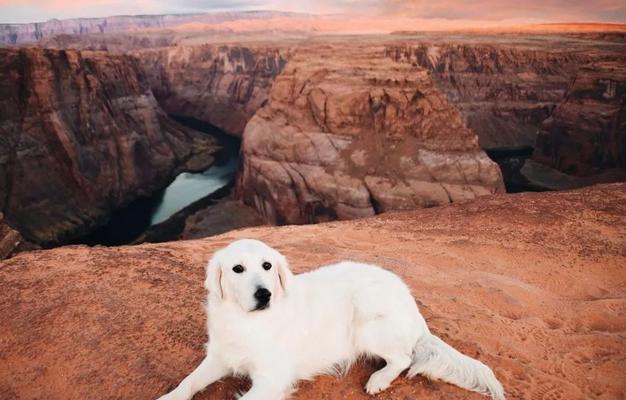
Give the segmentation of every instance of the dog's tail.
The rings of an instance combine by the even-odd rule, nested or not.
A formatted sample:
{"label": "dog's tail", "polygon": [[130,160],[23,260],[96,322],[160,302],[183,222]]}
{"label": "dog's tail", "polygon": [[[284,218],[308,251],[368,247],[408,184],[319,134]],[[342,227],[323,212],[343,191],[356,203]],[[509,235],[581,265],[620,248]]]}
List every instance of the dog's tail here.
{"label": "dog's tail", "polygon": [[421,374],[433,379],[439,379],[466,389],[490,396],[495,400],[505,400],[504,390],[501,384],[497,379],[491,369],[481,362],[462,354],[439,338],[427,332],[417,342],[413,351],[413,359],[408,372],[409,377]]}

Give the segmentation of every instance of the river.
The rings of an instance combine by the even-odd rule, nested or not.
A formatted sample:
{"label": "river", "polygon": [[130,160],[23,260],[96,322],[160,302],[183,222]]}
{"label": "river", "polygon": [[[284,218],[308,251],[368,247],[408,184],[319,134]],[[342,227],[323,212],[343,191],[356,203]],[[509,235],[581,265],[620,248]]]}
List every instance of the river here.
{"label": "river", "polygon": [[107,245],[111,246],[131,243],[136,240],[150,227],[165,222],[173,215],[193,203],[214,193],[225,186],[235,178],[239,161],[239,140],[228,135],[214,126],[192,118],[171,116],[182,124],[215,137],[219,140],[223,148],[217,155],[215,164],[203,171],[195,173],[185,172],[178,175],[168,186],[148,197],[140,198],[134,201],[126,207],[116,211],[107,223],[74,242],[92,245]]}

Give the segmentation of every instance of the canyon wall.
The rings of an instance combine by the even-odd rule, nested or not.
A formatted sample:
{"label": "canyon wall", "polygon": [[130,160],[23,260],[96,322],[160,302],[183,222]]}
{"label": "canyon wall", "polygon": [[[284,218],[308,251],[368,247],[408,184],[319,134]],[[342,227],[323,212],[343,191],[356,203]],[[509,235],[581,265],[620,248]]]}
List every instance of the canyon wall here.
{"label": "canyon wall", "polygon": [[236,46],[208,45],[178,46],[159,49],[149,49],[133,53],[140,61],[146,73],[155,96],[161,105],[168,113],[191,117],[210,123],[235,136],[240,136],[247,122],[261,105],[266,101],[273,81],[286,64],[288,50],[276,47]]}
{"label": "canyon wall", "polygon": [[103,35],[95,34],[62,34],[56,35],[43,39],[36,43],[36,47],[55,49],[71,49],[97,51],[107,51],[116,54],[124,54],[138,50],[152,48],[162,48],[177,45],[176,33],[165,30],[163,31],[147,31],[123,33]]}
{"label": "canyon wall", "polygon": [[[528,188],[558,189],[626,179],[626,127],[624,105],[626,101],[626,45],[590,41],[583,44],[564,41],[558,46],[538,39],[536,43],[485,44],[481,43],[427,43],[386,46],[386,55],[395,61],[430,70],[438,87],[446,93],[450,102],[461,110],[468,126],[478,134],[481,146],[485,149],[498,152],[499,157],[505,156],[500,163],[510,183]],[[517,157],[513,152],[525,148],[532,150],[532,159],[525,160],[528,156]],[[506,159],[507,151],[512,158]]]}
{"label": "canyon wall", "polygon": [[8,50],[0,50],[0,211],[4,212],[6,222],[29,240],[46,245],[59,243],[77,236],[105,221],[113,210],[142,195],[146,195],[166,184],[178,168],[187,163],[189,168],[202,168],[211,162],[210,154],[217,148],[214,142],[175,123],[158,106],[138,63],[132,58],[102,53],[32,49]]}
{"label": "canyon wall", "polygon": [[247,124],[243,138],[243,165],[238,184],[239,193],[246,203],[252,205],[272,223],[306,223],[366,216],[385,211],[434,206],[502,191],[503,185],[499,169],[479,147],[476,135],[464,125],[461,115],[435,86],[427,70],[417,69],[408,64],[396,63],[384,56],[383,47],[367,45],[321,45],[296,49],[282,74],[275,79],[268,101]]}
{"label": "canyon wall", "polygon": [[589,62],[590,58],[586,53],[543,48],[539,50],[530,48],[484,44],[432,43],[423,43],[414,45],[396,46],[387,46],[386,54],[397,62],[409,63],[431,71],[438,87],[446,93],[451,103],[458,107],[465,117],[468,126],[478,134],[481,146],[485,149],[506,148],[535,145],[537,133],[543,121],[550,116],[554,109],[564,98],[580,66]]}
{"label": "canyon wall", "polygon": [[593,62],[580,68],[565,98],[556,108],[549,118],[542,123],[533,157],[533,160],[571,175],[582,176],[589,176],[613,169],[621,170],[622,179],[626,178],[626,55]]}

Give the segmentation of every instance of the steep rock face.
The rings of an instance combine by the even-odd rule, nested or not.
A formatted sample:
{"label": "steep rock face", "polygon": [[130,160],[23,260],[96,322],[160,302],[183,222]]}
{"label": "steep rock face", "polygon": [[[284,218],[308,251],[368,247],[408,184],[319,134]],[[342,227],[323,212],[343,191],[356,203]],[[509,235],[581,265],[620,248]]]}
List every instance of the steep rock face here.
{"label": "steep rock face", "polygon": [[243,139],[243,166],[238,185],[240,196],[273,223],[303,223],[368,216],[377,212],[433,206],[501,191],[503,187],[499,169],[479,148],[476,135],[464,126],[460,113],[448,104],[445,96],[436,89],[427,71],[418,70],[407,64],[398,64],[384,56],[383,48],[368,46],[328,46],[298,49],[291,57],[284,71],[274,82],[268,103],[255,114],[246,127]]}
{"label": "steep rock face", "polygon": [[611,60],[600,60],[580,68],[575,80],[566,97],[556,108],[550,117],[544,121],[539,132],[537,143],[533,156],[534,160],[571,175],[586,176],[597,174],[609,169],[620,169],[624,180],[626,177],[626,57],[621,56]]}
{"label": "steep rock face", "polygon": [[388,46],[385,53],[394,60],[411,64],[432,71],[438,87],[447,94],[449,100],[462,111],[469,127],[477,133],[482,148],[489,149],[525,146],[534,146],[541,124],[564,98],[580,66],[589,62],[592,57],[581,51],[530,48],[501,45],[441,43],[420,43],[422,44]]}
{"label": "steep rock face", "polygon": [[5,50],[0,51],[0,208],[6,219],[28,239],[43,244],[54,244],[71,238],[106,220],[111,211],[141,195],[146,195],[167,183],[177,167],[187,160],[198,168],[210,162],[210,153],[216,148],[213,142],[173,122],[159,108],[136,62],[127,57],[98,53],[33,49]]}
{"label": "steep rock face", "polygon": [[147,73],[153,91],[160,104],[168,113],[192,117],[208,122],[236,136],[241,135],[246,123],[267,98],[272,82],[286,64],[287,50],[277,48],[205,45],[197,46],[180,46],[154,50],[146,50],[135,53]]}
{"label": "steep rock face", "polygon": [[[65,400],[112,399],[152,400],[167,392],[189,374],[205,355],[206,318],[200,305],[207,299],[203,285],[206,262],[213,252],[238,238],[257,238],[284,252],[295,274],[345,259],[378,264],[400,275],[408,284],[433,333],[465,353],[489,365],[503,384],[509,400],[559,399],[621,399],[625,391],[626,332],[624,282],[626,185],[613,185],[570,192],[494,196],[460,204],[410,212],[386,214],[367,219],[312,225],[245,229],[209,239],[113,248],[74,246],[21,254],[0,264],[0,398]],[[383,365],[375,362],[360,362],[344,377],[321,376],[299,384],[294,400],[372,400],[362,389],[370,374]],[[375,399],[486,400],[482,396],[439,381],[401,377]],[[248,384],[242,379],[228,378],[195,395],[194,400],[231,399]]]}

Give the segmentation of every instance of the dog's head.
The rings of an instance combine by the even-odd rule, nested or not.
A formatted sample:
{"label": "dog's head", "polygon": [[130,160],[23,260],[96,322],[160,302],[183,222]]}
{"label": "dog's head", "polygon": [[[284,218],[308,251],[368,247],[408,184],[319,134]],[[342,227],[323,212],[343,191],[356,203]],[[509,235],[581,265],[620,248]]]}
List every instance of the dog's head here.
{"label": "dog's head", "polygon": [[210,298],[220,301],[228,301],[236,303],[246,312],[264,310],[288,294],[289,282],[292,276],[285,257],[276,250],[257,240],[243,239],[234,242],[214,254],[208,265],[205,286],[209,292]]}

